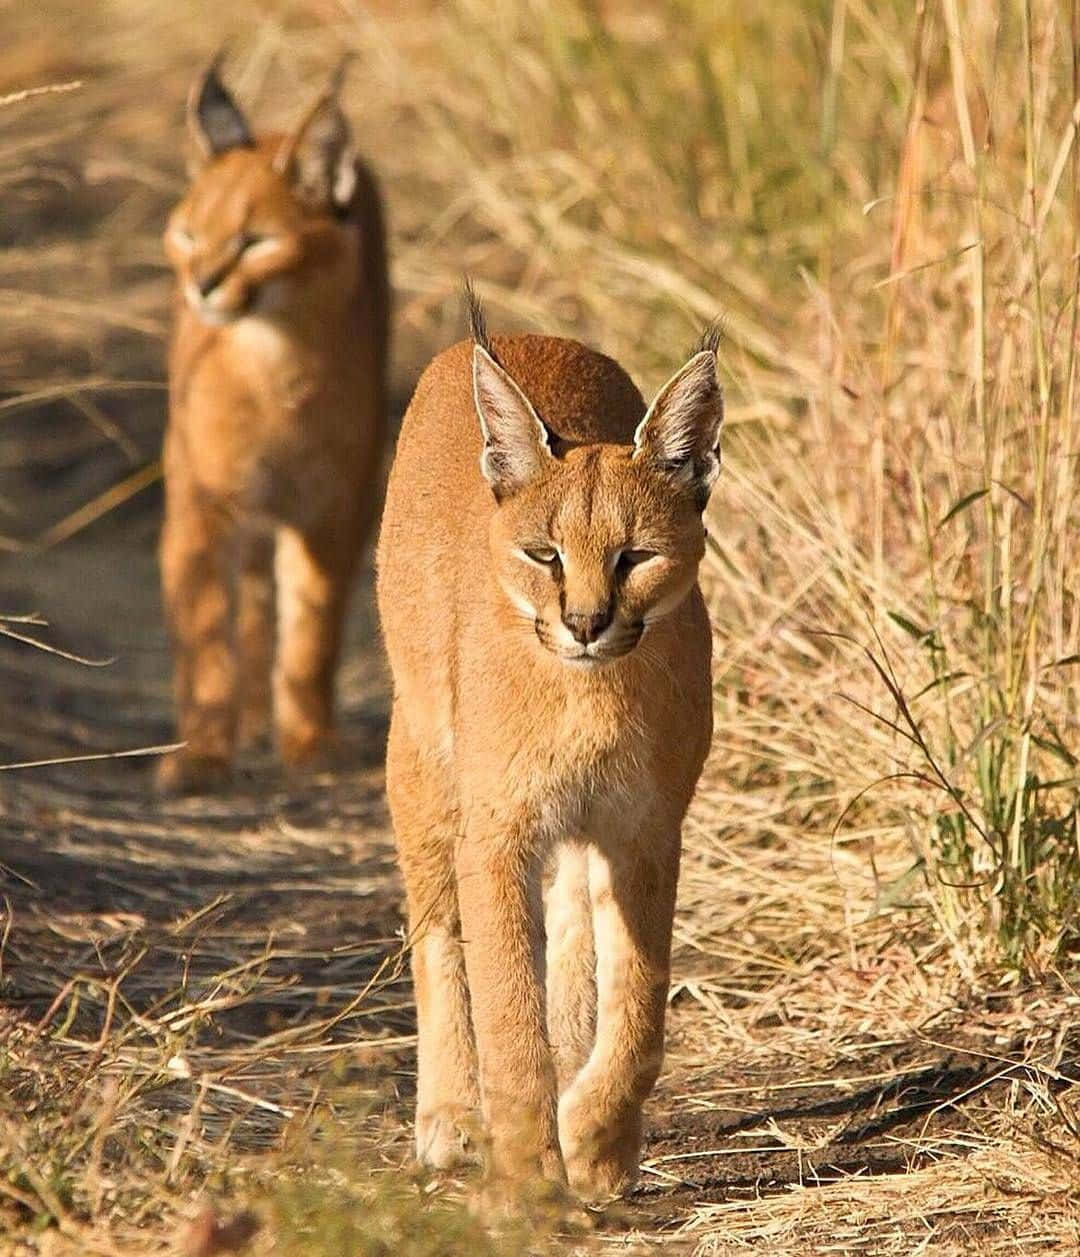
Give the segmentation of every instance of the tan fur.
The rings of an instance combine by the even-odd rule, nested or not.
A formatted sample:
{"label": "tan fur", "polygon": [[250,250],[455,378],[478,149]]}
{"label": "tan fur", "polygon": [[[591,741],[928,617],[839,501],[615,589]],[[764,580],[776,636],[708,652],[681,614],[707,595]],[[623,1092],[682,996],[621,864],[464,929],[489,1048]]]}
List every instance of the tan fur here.
{"label": "tan fur", "polygon": [[176,318],[169,359],[170,411],[164,449],[166,508],[160,549],[164,601],[174,648],[179,735],[188,746],[162,763],[159,781],[165,790],[199,790],[226,779],[236,745],[267,731],[272,704],[280,752],[290,765],[309,761],[324,745],[332,725],[333,680],[350,578],[378,508],[384,428],[388,290],[382,213],[374,179],[352,152],[348,129],[332,94],[321,99],[292,135],[251,139],[245,121],[218,80],[214,66],[192,95],[191,126],[205,159],[169,222],[165,246],[177,276]]}
{"label": "tan fur", "polygon": [[[378,601],[394,679],[387,786],[408,898],[419,1028],[417,1151],[421,1160],[442,1168],[475,1155],[482,1125],[495,1181],[545,1176],[595,1200],[623,1192],[638,1173],[642,1106],[660,1068],[681,825],[711,739],[710,630],[696,577],[705,542],[700,512],[718,464],[715,450],[722,408],[712,349],[698,354],[667,387],[644,425],[641,395],[616,363],[572,341],[526,336],[496,339],[488,348],[462,343],[440,355],[424,373],[405,419],[389,484],[378,554]],[[546,545],[562,551],[560,570],[519,554]],[[630,570],[613,562],[623,549],[659,554]],[[542,890],[547,883],[546,982]]]}

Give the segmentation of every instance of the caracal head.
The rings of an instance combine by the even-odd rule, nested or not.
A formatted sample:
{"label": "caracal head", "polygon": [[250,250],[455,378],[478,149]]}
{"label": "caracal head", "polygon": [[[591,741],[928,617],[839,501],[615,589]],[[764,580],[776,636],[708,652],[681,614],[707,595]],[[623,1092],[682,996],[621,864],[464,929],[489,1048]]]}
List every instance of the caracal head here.
{"label": "caracal head", "polygon": [[337,102],[341,73],[291,134],[255,139],[246,119],[218,77],[219,56],[195,85],[189,98],[188,125],[199,156],[188,193],[170,215],[165,236],[166,253],[176,273],[182,297],[203,322],[219,326],[246,315],[280,316],[300,311],[336,289],[348,291],[348,276],[356,274],[357,231],[346,227],[342,218],[356,185],[355,153],[349,126]]}
{"label": "caracal head", "polygon": [[661,390],[635,432],[633,445],[594,444],[563,447],[518,385],[482,345],[474,345],[474,396],[484,440],[480,467],[498,502],[490,529],[490,545],[499,584],[516,613],[530,625],[541,645],[563,662],[583,667],[601,667],[630,654],[655,624],[676,609],[694,586],[706,543],[702,514],[720,467],[719,436],[724,413],[714,344],[695,354]]}

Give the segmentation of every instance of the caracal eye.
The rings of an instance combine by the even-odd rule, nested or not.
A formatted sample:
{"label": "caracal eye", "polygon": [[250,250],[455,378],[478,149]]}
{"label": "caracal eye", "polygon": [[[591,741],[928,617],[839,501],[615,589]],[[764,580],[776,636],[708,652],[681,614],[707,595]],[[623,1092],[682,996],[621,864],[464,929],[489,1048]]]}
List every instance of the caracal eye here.
{"label": "caracal eye", "polygon": [[649,561],[654,558],[658,557],[657,552],[645,549],[628,548],[622,551],[619,555],[616,566],[621,570],[626,571]]}
{"label": "caracal eye", "polygon": [[559,553],[554,547],[523,547],[522,552],[527,558],[538,564],[546,566],[554,566],[559,560]]}
{"label": "caracal eye", "polygon": [[250,255],[271,252],[277,247],[278,241],[276,237],[253,231],[244,231],[240,237],[240,252]]}

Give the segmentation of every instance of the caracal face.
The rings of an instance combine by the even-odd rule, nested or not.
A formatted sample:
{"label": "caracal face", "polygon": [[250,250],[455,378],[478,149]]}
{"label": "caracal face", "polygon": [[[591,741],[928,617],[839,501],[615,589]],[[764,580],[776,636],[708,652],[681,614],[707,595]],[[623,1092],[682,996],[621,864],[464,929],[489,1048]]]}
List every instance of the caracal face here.
{"label": "caracal face", "polygon": [[500,584],[541,647],[569,666],[601,667],[628,654],[647,638],[648,629],[680,604],[694,584],[706,541],[701,516],[690,492],[672,494],[670,482],[639,461],[623,446],[591,446],[571,449],[551,463],[539,480],[504,502],[491,521],[491,553]]}
{"label": "caracal face", "polygon": [[703,503],[719,469],[718,436],[723,407],[715,407],[715,421],[702,436],[699,414],[703,399],[715,391],[714,355],[700,352],[668,382],[638,427],[633,446],[594,444],[563,448],[511,377],[479,344],[474,351],[474,393],[485,441],[480,467],[498,502],[490,527],[491,556],[497,579],[521,623],[530,625],[538,645],[568,665],[597,669],[627,655],[647,639],[648,630],[680,605],[695,583],[705,544]]}
{"label": "caracal face", "polygon": [[184,300],[202,321],[218,326],[246,314],[275,312],[295,305],[296,271],[313,245],[307,238],[307,219],[281,175],[276,172],[263,154],[252,148],[227,152],[198,175],[187,195],[171,214],[165,238],[166,252],[174,268]]}
{"label": "caracal face", "polygon": [[346,229],[342,214],[356,188],[355,155],[344,117],[332,95],[319,100],[294,134],[254,139],[245,121],[212,72],[199,86],[200,97],[192,111],[190,129],[202,156],[187,194],[169,216],[164,243],[184,300],[202,322],[219,327],[247,315],[279,316],[320,304],[334,291],[347,292],[358,263],[359,234]]}

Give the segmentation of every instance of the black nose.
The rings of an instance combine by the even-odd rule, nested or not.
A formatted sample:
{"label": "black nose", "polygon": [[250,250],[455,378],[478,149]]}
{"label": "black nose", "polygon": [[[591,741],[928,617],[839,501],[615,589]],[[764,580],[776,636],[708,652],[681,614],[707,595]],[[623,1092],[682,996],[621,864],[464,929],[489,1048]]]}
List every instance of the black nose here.
{"label": "black nose", "polygon": [[613,614],[611,606],[597,611],[585,614],[574,612],[563,613],[563,622],[577,642],[585,646],[596,640],[612,622]]}

